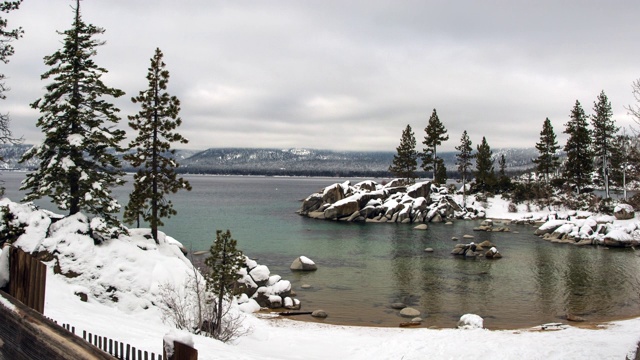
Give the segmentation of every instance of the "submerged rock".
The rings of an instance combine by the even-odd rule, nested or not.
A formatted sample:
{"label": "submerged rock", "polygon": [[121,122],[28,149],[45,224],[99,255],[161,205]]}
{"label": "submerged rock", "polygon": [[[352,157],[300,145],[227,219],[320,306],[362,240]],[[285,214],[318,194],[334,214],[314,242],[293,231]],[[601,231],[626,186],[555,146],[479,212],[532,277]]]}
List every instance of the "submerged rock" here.
{"label": "submerged rock", "polygon": [[326,312],[323,310],[314,310],[311,315],[312,317],[321,318],[327,318],[328,316],[327,312]]}
{"label": "submerged rock", "polygon": [[413,318],[420,316],[421,312],[419,310],[409,307],[404,307],[400,312],[400,314],[402,317]]}

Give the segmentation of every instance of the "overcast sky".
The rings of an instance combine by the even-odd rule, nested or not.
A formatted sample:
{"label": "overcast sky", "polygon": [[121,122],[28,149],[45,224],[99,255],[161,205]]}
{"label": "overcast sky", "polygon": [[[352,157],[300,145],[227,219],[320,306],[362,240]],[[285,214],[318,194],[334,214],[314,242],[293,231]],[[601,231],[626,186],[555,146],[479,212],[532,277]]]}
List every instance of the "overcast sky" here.
{"label": "overcast sky", "polygon": [[[162,49],[170,75],[169,92],[181,99],[183,124],[179,131],[191,141],[180,148],[241,147],[395,151],[405,126],[411,124],[420,150],[428,118],[435,107],[451,138],[440,149],[453,151],[466,129],[475,147],[485,135],[490,147],[534,147],[546,117],[550,118],[562,147],[566,139],[562,132],[577,99],[589,115],[601,89],[609,96],[618,126],[628,126],[633,123],[624,106],[634,103],[630,84],[640,76],[640,1],[375,1],[353,1],[83,0],[80,5],[84,21],[105,28],[106,45],[98,48],[97,64],[109,70],[103,81],[127,93],[115,102],[122,114],[121,127],[128,130],[126,116],[139,111],[129,100],[148,85],[145,78],[155,47]],[[62,37],[55,32],[70,28],[73,16],[71,0],[26,0],[19,10],[7,15],[10,27],[23,26],[25,37],[14,43],[16,53],[7,65],[0,65],[11,90],[0,104],[0,111],[11,113],[13,133],[31,144],[43,138],[35,124],[39,114],[28,105],[44,95],[45,82],[39,76],[47,70],[42,59],[61,47]]]}

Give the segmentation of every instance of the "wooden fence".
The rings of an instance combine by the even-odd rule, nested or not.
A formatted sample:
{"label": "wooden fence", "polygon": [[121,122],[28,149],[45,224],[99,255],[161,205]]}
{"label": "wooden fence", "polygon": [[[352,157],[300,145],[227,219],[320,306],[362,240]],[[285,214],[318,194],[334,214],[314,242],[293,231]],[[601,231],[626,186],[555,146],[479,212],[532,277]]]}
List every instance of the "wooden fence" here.
{"label": "wooden fence", "polygon": [[10,276],[8,293],[15,298],[27,306],[42,314],[44,311],[44,307],[46,280],[46,265],[34,257],[17,247],[12,246],[9,248],[10,264]]}
{"label": "wooden fence", "polygon": [[[83,330],[82,334],[82,338],[89,343],[95,346],[99,349],[119,360],[163,360],[163,356],[151,352],[139,350],[129,344],[128,344],[102,336],[96,335]],[[75,327],[68,324],[62,324],[62,327],[75,335]]]}
{"label": "wooden fence", "polygon": [[[10,263],[10,278],[8,288],[8,294],[23,304],[41,314],[44,314],[44,305],[46,281],[46,265],[34,257],[19,248],[11,246],[9,251]],[[118,341],[83,331],[82,339],[106,353],[120,360],[198,360],[197,350],[179,342],[174,342],[174,353],[169,357],[163,353],[164,356],[137,349],[129,344]],[[75,336],[75,328],[67,323],[61,326]],[[2,354],[0,351],[0,359]]]}

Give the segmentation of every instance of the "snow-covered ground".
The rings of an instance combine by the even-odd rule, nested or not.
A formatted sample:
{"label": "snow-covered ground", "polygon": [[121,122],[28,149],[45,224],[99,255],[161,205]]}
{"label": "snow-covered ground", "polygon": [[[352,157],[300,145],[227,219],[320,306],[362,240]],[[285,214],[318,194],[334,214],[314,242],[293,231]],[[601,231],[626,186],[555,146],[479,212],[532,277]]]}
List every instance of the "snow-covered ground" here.
{"label": "snow-covered ground", "polygon": [[[597,329],[587,329],[564,326],[547,330],[537,328],[505,331],[493,331],[482,329],[450,329],[350,327],[301,322],[278,318],[260,318],[256,315],[247,314],[243,324],[252,331],[231,345],[201,336],[192,337],[200,359],[492,359],[622,359],[633,356],[640,337],[640,318],[603,324]],[[162,353],[162,338],[173,329],[163,322],[161,312],[156,305],[160,285],[167,282],[183,286],[191,265],[168,237],[158,245],[136,233],[98,245],[85,233],[94,226],[81,216],[56,222],[49,230],[49,236],[44,238],[50,223],[49,214],[2,200],[0,205],[10,205],[21,221],[29,226],[16,244],[30,251],[37,249],[57,250],[60,269],[64,273],[83,271],[81,276],[70,277],[54,274],[53,261],[49,262],[46,293],[45,314],[57,321],[75,326],[77,332],[83,330],[129,343],[140,349]],[[489,201],[488,217],[503,219],[521,217],[523,213],[508,213],[506,202],[494,199]],[[88,293],[88,301],[84,302],[74,293]]]}

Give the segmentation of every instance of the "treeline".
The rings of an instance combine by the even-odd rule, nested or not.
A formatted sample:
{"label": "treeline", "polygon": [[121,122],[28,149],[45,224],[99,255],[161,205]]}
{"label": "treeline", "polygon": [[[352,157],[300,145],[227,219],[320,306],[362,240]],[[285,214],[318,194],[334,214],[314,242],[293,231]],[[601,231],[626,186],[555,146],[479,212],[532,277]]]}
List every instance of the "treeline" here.
{"label": "treeline", "polygon": [[[544,191],[537,191],[544,194],[557,190],[565,190],[579,194],[597,187],[604,188],[608,199],[609,188],[613,186],[626,189],[627,183],[639,178],[638,165],[640,156],[638,136],[630,134],[616,126],[612,111],[611,104],[603,90],[593,103],[593,114],[587,115],[577,99],[569,115],[569,120],[565,123],[563,132],[570,137],[562,148],[558,143],[554,129],[549,118],[544,119],[538,142],[535,146],[539,155],[531,160],[533,173],[525,183],[542,184]],[[461,180],[464,191],[501,193],[514,190],[519,193],[533,192],[526,189],[515,189],[524,182],[514,183],[506,170],[507,160],[503,153],[498,158],[496,171],[492,151],[485,137],[474,149],[466,129],[461,136],[456,155],[457,178]],[[432,176],[433,181],[444,185],[451,174],[443,170],[443,159],[437,155],[437,148],[450,137],[434,109],[424,130],[425,134],[422,143],[424,147],[420,152],[416,147],[416,139],[410,124],[404,129],[392,163],[388,172],[412,184],[419,176],[417,160],[421,160],[421,168]],[[640,120],[640,108],[636,106],[627,108],[638,123]],[[633,93],[640,104],[640,79],[633,84]],[[566,154],[564,161],[560,161],[560,150]]]}

